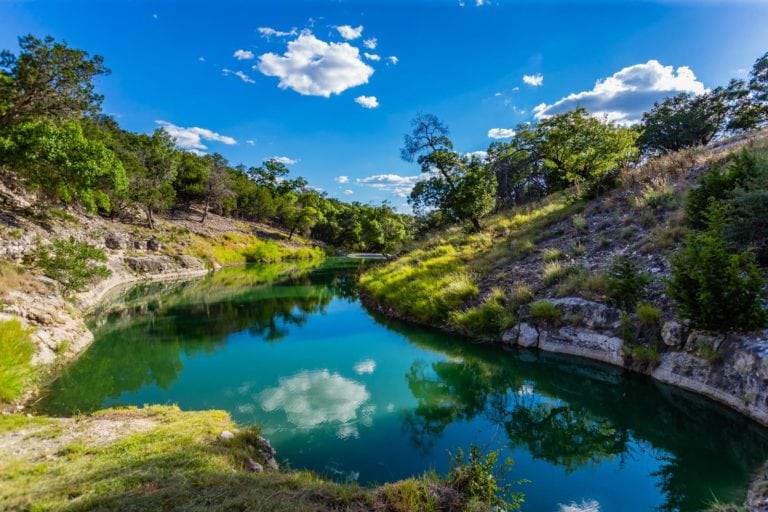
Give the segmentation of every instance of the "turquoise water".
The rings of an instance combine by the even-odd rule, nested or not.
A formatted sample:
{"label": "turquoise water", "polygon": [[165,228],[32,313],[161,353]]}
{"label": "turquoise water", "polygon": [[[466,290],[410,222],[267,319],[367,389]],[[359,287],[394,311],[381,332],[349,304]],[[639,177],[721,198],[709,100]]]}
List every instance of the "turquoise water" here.
{"label": "turquoise water", "polygon": [[355,286],[358,263],[333,261],[321,267],[274,265],[227,269],[197,282],[141,285],[108,301],[90,320],[96,339],[92,347],[47,389],[39,409],[50,413],[71,414],[119,404],[175,403],[184,409],[226,409],[239,424],[259,423],[278,451],[278,458],[295,468],[310,468],[340,480],[379,484],[431,470],[447,471],[450,454],[475,442],[487,449],[500,448],[515,461],[511,478],[531,480],[517,489],[526,493],[525,511],[577,510],[597,506],[601,511],[696,510],[715,497],[722,501],[742,500],[750,476],[768,456],[768,433],[746,419],[712,403],[621,370],[583,360],[480,345],[378,317],[360,305]]}

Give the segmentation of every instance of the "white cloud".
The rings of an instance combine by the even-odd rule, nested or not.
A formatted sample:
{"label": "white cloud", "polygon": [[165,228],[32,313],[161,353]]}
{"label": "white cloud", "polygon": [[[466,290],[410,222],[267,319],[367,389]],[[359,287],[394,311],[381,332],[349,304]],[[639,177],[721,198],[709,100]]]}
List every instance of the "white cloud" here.
{"label": "white cloud", "polygon": [[423,179],[423,176],[403,176],[395,174],[379,174],[356,180],[358,184],[388,192],[399,197],[408,197],[413,187],[419,180]]}
{"label": "white cloud", "polygon": [[363,26],[353,27],[349,25],[344,25],[340,26],[334,26],[343,39],[352,40],[359,38],[362,34],[363,30]]}
{"label": "white cloud", "polygon": [[299,161],[286,156],[274,156],[270,158],[269,159],[269,160],[273,160],[279,163],[281,163],[285,165],[291,165],[295,164]]}
{"label": "white cloud", "polygon": [[361,60],[359,50],[347,43],[327,43],[316,38],[311,32],[305,31],[296,39],[288,43],[286,52],[282,55],[267,53],[259,57],[260,62],[256,67],[262,74],[280,78],[279,87],[283,89],[290,88],[303,95],[308,95],[329,97],[333,94],[339,94],[349,88],[367,83],[370,76],[374,73],[374,69]]}
{"label": "white cloud", "polygon": [[206,58],[205,60],[205,57],[201,56],[197,59],[201,62],[205,62]]}
{"label": "white cloud", "polygon": [[398,57],[394,56],[389,56],[387,59],[389,62],[390,63],[394,65],[398,64],[399,61]]}
{"label": "white cloud", "polygon": [[499,92],[494,93],[494,96],[497,97],[502,97],[503,95],[503,93]]}
{"label": "white cloud", "polygon": [[490,138],[497,139],[501,139],[510,138],[514,137],[516,133],[513,129],[507,128],[493,128],[488,130],[487,135]]}
{"label": "white cloud", "polygon": [[374,54],[366,52],[362,53],[365,57],[366,58],[373,61],[379,61],[382,59],[381,58],[378,54]]}
{"label": "white cloud", "polygon": [[152,14],[153,19],[156,20],[158,19],[158,14],[154,13],[155,14]]}
{"label": "white cloud", "polygon": [[236,140],[231,137],[221,135],[208,129],[197,127],[189,127],[187,128],[178,126],[166,121],[160,120],[154,122],[167,132],[174,140],[178,147],[187,150],[193,150],[199,153],[208,148],[202,141],[212,141],[230,145],[236,144]]}
{"label": "white cloud", "polygon": [[363,45],[367,48],[371,50],[374,50],[377,46],[378,42],[377,38],[373,37],[373,38],[366,39],[363,41]]}
{"label": "white cloud", "polygon": [[379,105],[378,99],[374,96],[359,96],[354,99],[355,102],[367,109],[376,109]]}
{"label": "white cloud", "polygon": [[465,152],[465,157],[470,158],[468,159],[476,158],[481,161],[485,161],[488,159],[488,155],[487,151],[480,150],[472,152],[466,153]]}
{"label": "white cloud", "polygon": [[487,5],[489,4],[489,0],[476,0],[474,4],[478,7],[484,6],[482,5]]}
{"label": "white cloud", "polygon": [[359,375],[368,374],[373,374],[375,370],[376,366],[376,362],[371,359],[367,359],[357,363],[354,367],[354,371]]}
{"label": "white cloud", "polygon": [[[288,378],[280,378],[278,387],[264,390],[259,396],[261,407],[268,412],[283,410],[289,422],[300,428],[309,429],[328,423],[349,424],[357,419],[358,410],[371,396],[364,385],[327,370],[320,371],[305,371]],[[351,429],[345,428],[347,435],[354,435]]]}
{"label": "white cloud", "polygon": [[254,145],[255,143],[255,141],[250,139],[248,140],[246,140],[246,144],[250,145]]}
{"label": "white cloud", "polygon": [[348,195],[353,195],[354,193],[354,191],[350,189],[345,189],[344,191],[343,189],[343,194]]}
{"label": "white cloud", "polygon": [[268,38],[272,36],[279,37],[296,36],[298,33],[295,27],[288,31],[280,31],[270,27],[259,27],[258,30],[263,37]]}
{"label": "white cloud", "polygon": [[344,175],[342,175],[334,178],[335,183],[344,184],[349,182],[349,177]]}
{"label": "white cloud", "polygon": [[559,512],[600,512],[600,504],[595,500],[586,500],[578,504],[574,502],[566,505],[564,504],[559,504]]}
{"label": "white cloud", "polygon": [[241,71],[235,71],[225,68],[221,72],[226,76],[233,75],[241,79],[245,83],[253,84],[256,82],[250,76],[245,73]]}
{"label": "white cloud", "polygon": [[624,124],[632,124],[638,122],[646,111],[656,102],[668,96],[682,93],[702,94],[706,91],[703,83],[696,79],[694,72],[686,65],[675,69],[671,66],[664,66],[656,60],[650,60],[646,63],[626,67],[609,77],[597,81],[593,89],[569,95],[552,104],[541,104],[534,108],[535,118],[541,119],[572,110],[577,107],[584,107],[593,115]]}
{"label": "white cloud", "polygon": [[237,49],[232,56],[238,60],[251,60],[255,58],[255,56],[253,52],[249,50]]}
{"label": "white cloud", "polygon": [[533,75],[523,75],[522,79],[525,84],[535,87],[541,86],[543,84],[544,76],[540,73]]}

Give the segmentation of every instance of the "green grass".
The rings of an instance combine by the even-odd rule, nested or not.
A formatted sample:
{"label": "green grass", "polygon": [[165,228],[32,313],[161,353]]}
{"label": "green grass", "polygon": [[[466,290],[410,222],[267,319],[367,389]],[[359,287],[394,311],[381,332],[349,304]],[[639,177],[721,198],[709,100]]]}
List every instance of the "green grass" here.
{"label": "green grass", "polygon": [[0,321],[0,402],[11,402],[19,398],[33,378],[35,373],[31,361],[34,351],[34,347],[30,339],[30,330],[26,328],[16,319]]}
{"label": "green grass", "polygon": [[641,326],[648,327],[658,327],[661,322],[662,314],[660,309],[648,303],[639,303],[636,307],[636,315]]}
{"label": "green grass", "polygon": [[[290,471],[251,473],[244,466],[248,457],[263,465],[265,461],[256,448],[258,428],[245,428],[239,431],[225,411],[183,412],[172,406],[153,406],[142,409],[130,408],[104,410],[67,424],[68,439],[39,441],[29,437],[28,444],[37,442],[58,443],[55,454],[42,460],[34,456],[13,455],[0,458],[0,503],[8,510],[126,511],[133,510],[182,510],[199,511],[240,510],[283,511],[310,510],[320,512],[335,510],[354,511],[384,510],[398,512],[439,510],[438,505],[445,495],[458,500],[456,510],[470,510],[473,496],[467,490],[454,487],[449,475],[443,478],[433,473],[374,488],[366,488],[353,484],[333,483],[312,472]],[[155,423],[149,430],[133,433],[108,442],[90,434],[105,422],[120,428],[147,421]],[[12,422],[16,428],[46,428],[46,419],[32,419],[12,414],[13,420],[0,416],[0,428]],[[220,435],[225,429],[235,433],[234,439],[222,440]],[[493,481],[493,475],[477,475],[477,481]],[[477,510],[489,508],[481,505]]]}
{"label": "green grass", "polygon": [[491,337],[497,336],[514,323],[514,317],[507,307],[504,292],[496,287],[481,304],[463,311],[453,312],[450,321],[466,334],[473,335],[481,335]]}
{"label": "green grass", "polygon": [[557,283],[561,282],[570,276],[575,275],[583,271],[580,266],[564,265],[558,261],[550,261],[544,265],[542,272],[542,281],[547,287]]}
{"label": "green grass", "polygon": [[[445,324],[453,313],[457,314],[467,302],[479,293],[478,284],[499,262],[524,258],[535,249],[533,239],[548,231],[553,224],[582,209],[583,203],[571,201],[566,194],[556,194],[537,204],[497,214],[482,220],[483,229],[480,233],[470,232],[459,226],[449,228],[418,243],[415,249],[396,260],[374,268],[365,273],[360,280],[361,288],[371,299],[392,309],[398,316],[429,324]],[[457,322],[473,322],[486,313],[466,311],[455,318]]]}
{"label": "green grass", "polygon": [[538,300],[530,305],[530,313],[532,318],[538,323],[549,325],[556,325],[562,317],[562,311],[552,303],[546,300]]}
{"label": "green grass", "polygon": [[212,239],[199,236],[194,237],[188,251],[193,256],[200,258],[210,267],[215,263],[226,266],[248,263],[267,263],[291,260],[321,259],[326,255],[320,247],[295,247],[267,240],[262,240],[254,235],[229,233],[221,237]]}
{"label": "green grass", "polygon": [[556,248],[552,248],[546,249],[542,252],[542,261],[546,263],[551,262],[558,261],[562,260],[566,258],[566,254],[560,249]]}

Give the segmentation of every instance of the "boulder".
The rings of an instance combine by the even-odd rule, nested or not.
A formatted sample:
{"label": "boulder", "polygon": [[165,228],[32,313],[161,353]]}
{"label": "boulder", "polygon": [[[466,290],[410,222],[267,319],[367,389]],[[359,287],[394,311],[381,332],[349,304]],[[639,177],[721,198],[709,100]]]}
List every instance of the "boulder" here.
{"label": "boulder", "polygon": [[538,346],[539,334],[537,329],[528,323],[521,322],[502,334],[502,341],[511,344],[516,344],[522,347],[528,348]]}
{"label": "boulder", "polygon": [[188,269],[196,269],[203,268],[203,263],[199,260],[193,256],[187,255],[182,254],[177,256],[177,259],[181,267]]}
{"label": "boulder", "polygon": [[245,459],[245,467],[250,471],[259,473],[264,471],[263,466],[249,457]]}
{"label": "boulder", "polygon": [[108,249],[115,250],[122,250],[127,248],[129,244],[126,236],[118,234],[113,232],[110,232],[105,235],[104,241],[105,245]]}
{"label": "boulder", "polygon": [[156,252],[160,250],[161,249],[161,245],[160,241],[157,237],[153,236],[147,240],[146,243],[147,250],[154,252]]}
{"label": "boulder", "polygon": [[667,321],[662,325],[661,336],[666,346],[673,347],[679,347],[682,343],[683,339],[682,334],[682,328],[681,324],[675,321]]}
{"label": "boulder", "polygon": [[591,329],[606,330],[610,330],[617,329],[620,325],[620,321],[621,313],[619,309],[610,307],[600,303],[577,297],[565,297],[567,298],[551,299],[549,301],[563,311],[563,322],[575,325],[585,325]]}
{"label": "boulder", "polygon": [[718,334],[705,331],[696,330],[692,330],[688,336],[686,343],[686,349],[692,351],[697,351],[703,347],[707,347],[716,352],[725,339],[725,334]]}
{"label": "boulder", "polygon": [[126,265],[131,269],[136,272],[144,274],[153,274],[162,273],[168,267],[167,262],[164,258],[155,256],[147,256],[145,257],[130,257],[125,259]]}

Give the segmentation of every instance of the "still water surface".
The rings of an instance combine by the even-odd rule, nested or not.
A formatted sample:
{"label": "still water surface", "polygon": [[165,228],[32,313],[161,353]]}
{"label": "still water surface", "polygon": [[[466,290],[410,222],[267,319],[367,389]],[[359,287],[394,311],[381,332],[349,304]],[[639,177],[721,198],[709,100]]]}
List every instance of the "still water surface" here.
{"label": "still water surface", "polygon": [[474,442],[487,449],[500,448],[515,461],[512,478],[531,480],[520,488],[526,495],[525,511],[595,510],[607,511],[697,510],[715,497],[722,501],[742,500],[750,476],[768,456],[768,433],[748,420],[710,402],[615,368],[577,359],[472,344],[468,341],[378,317],[360,305],[354,281],[360,262],[332,260],[315,269],[307,265],[263,265],[223,270],[198,282],[144,284],[117,295],[91,317],[96,340],[92,347],[49,387],[39,409],[49,413],[70,414],[121,404],[174,403],[185,409],[226,409],[239,424],[259,423],[278,451],[278,458],[296,468],[310,468],[340,480],[353,480],[364,484],[391,481],[433,469],[443,472],[449,467],[449,454]]}

